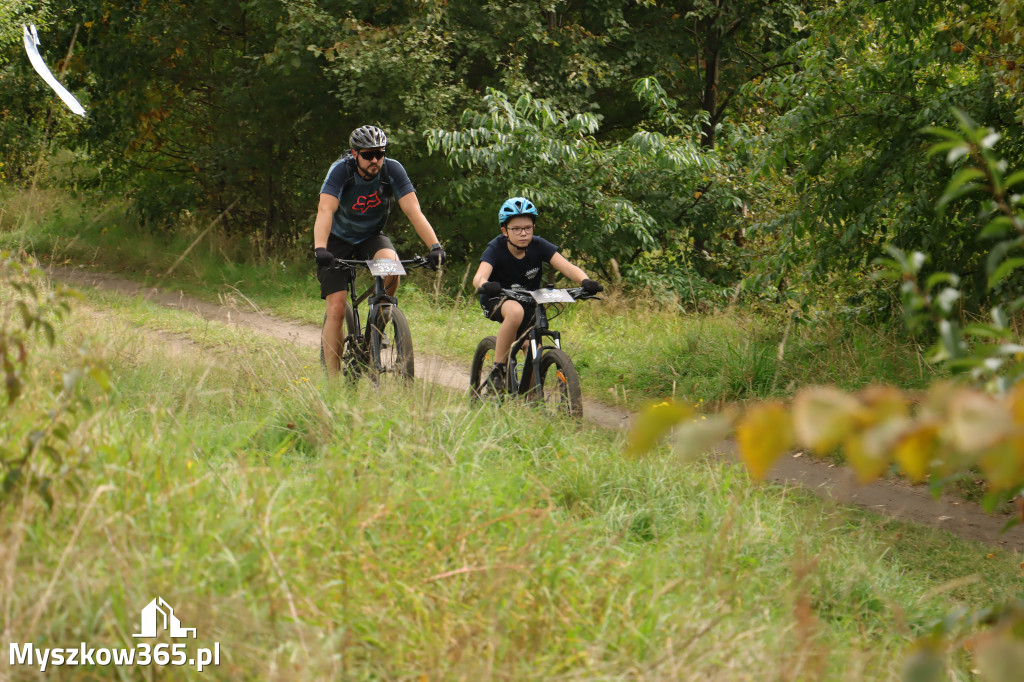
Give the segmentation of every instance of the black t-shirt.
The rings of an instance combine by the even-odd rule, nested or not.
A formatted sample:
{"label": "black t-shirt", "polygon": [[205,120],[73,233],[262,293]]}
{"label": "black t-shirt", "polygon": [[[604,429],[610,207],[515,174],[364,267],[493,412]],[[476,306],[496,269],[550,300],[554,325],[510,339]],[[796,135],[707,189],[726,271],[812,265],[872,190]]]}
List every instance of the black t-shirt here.
{"label": "black t-shirt", "polygon": [[545,239],[534,236],[527,248],[523,259],[516,258],[509,250],[507,236],[500,235],[488,243],[480,260],[492,265],[493,269],[488,280],[499,282],[503,288],[520,288],[533,291],[540,288],[542,279],[542,265],[549,262],[558,251],[558,247]]}

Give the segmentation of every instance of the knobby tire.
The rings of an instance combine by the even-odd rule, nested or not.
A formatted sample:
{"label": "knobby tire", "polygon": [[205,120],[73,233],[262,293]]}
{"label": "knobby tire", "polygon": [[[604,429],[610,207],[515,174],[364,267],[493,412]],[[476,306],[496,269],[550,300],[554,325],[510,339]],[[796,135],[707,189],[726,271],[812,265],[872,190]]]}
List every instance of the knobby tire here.
{"label": "knobby tire", "polygon": [[582,418],[583,411],[580,382],[578,373],[568,355],[560,349],[552,348],[544,350],[541,358],[538,397],[548,410],[567,415],[574,418]]}
{"label": "knobby tire", "polygon": [[[404,313],[395,306],[391,306],[390,319],[385,322],[384,310],[378,307],[373,322],[369,325],[370,361],[374,372],[379,375],[395,375],[410,380],[414,378],[414,355],[411,331]],[[388,340],[386,347],[382,342],[383,338]]]}

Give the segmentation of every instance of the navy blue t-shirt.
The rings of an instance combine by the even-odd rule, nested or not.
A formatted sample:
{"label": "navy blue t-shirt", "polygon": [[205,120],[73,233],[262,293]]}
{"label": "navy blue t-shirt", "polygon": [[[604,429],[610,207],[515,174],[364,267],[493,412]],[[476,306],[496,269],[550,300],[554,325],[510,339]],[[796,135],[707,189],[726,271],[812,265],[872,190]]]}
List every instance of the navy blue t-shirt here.
{"label": "navy blue t-shirt", "polygon": [[[319,193],[327,193],[339,199],[339,206],[333,217],[331,233],[350,244],[359,244],[382,231],[387,221],[389,210],[389,198],[380,196],[381,173],[366,181],[354,168],[350,173],[355,178],[342,193],[343,182],[350,174],[346,167],[346,155],[332,164]],[[399,162],[385,158],[392,193],[396,200],[415,190],[405,169]]]}
{"label": "navy blue t-shirt", "polygon": [[542,238],[534,236],[527,248],[523,258],[518,259],[509,250],[507,237],[502,234],[489,242],[479,261],[492,264],[493,270],[488,280],[499,282],[503,288],[520,288],[532,291],[540,288],[542,279],[542,265],[549,262],[558,251],[558,246]]}

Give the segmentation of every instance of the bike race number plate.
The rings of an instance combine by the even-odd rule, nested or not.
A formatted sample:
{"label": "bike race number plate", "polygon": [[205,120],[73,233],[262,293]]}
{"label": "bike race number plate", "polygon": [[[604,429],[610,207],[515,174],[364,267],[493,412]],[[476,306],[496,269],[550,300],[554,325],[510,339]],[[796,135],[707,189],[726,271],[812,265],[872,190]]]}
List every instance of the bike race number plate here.
{"label": "bike race number plate", "polygon": [[562,302],[571,303],[575,300],[566,289],[542,289],[535,291],[531,291],[530,294],[538,303],[543,304]]}
{"label": "bike race number plate", "polygon": [[366,263],[372,276],[382,276],[405,275],[406,271],[403,265],[398,261],[387,259],[366,260]]}

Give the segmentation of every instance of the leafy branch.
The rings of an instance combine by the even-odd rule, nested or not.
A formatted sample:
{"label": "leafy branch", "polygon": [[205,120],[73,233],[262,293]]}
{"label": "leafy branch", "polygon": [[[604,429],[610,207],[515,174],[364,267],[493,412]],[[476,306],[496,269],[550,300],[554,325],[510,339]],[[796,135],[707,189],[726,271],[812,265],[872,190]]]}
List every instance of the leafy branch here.
{"label": "leafy branch", "polygon": [[[934,271],[921,282],[929,255],[889,248],[890,257],[883,260],[883,277],[898,282],[907,326],[916,333],[934,329],[938,334],[929,360],[944,364],[966,381],[935,383],[919,396],[888,386],[872,386],[852,395],[829,385],[800,389],[789,406],[777,401],[752,404],[739,414],[734,410],[703,418],[689,405],[667,401],[643,411],[634,424],[627,453],[636,456],[649,450],[672,429],[676,451],[696,458],[734,433],[741,459],[752,477],[761,481],[779,458],[797,447],[823,457],[839,450],[862,483],[869,483],[894,470],[914,482],[927,483],[936,496],[954,480],[979,472],[989,487],[982,504],[989,512],[1024,491],[1024,344],[1009,319],[1024,306],[1017,275],[1024,264],[1024,216],[1020,213],[1021,195],[1012,191],[1024,181],[1024,171],[1011,173],[992,150],[1000,137],[995,131],[975,124],[965,113],[956,110],[957,130],[930,127],[924,131],[942,139],[931,147],[931,155],[945,154],[947,163],[958,168],[936,204],[939,217],[952,202],[976,198],[984,224],[977,238],[995,241],[986,258],[989,297],[994,301],[990,322],[962,323],[960,274]],[[1019,601],[972,614],[954,613],[938,624],[908,666],[914,679],[941,679],[943,642],[955,648],[973,640],[991,643],[1001,637],[1020,638],[1024,607]],[[986,636],[964,639],[961,632],[973,632],[982,627],[990,628]],[[1012,518],[1007,528],[1024,520]]]}
{"label": "leafy branch", "polygon": [[83,378],[89,378],[105,392],[111,388],[106,366],[92,357],[85,348],[78,348],[78,360],[65,371],[53,405],[47,406],[45,400],[27,405],[25,400],[33,386],[30,360],[34,355],[33,340],[41,335],[51,349],[56,343],[55,323],[69,314],[71,302],[80,296],[76,291],[64,287],[52,288],[45,284],[40,270],[32,264],[8,252],[0,252],[0,364],[3,370],[5,405],[5,438],[0,441],[0,509],[26,489],[35,491],[49,507],[53,502],[54,470],[66,475],[68,469],[67,454],[74,451],[70,441],[76,419],[91,409],[90,403],[79,389]]}

